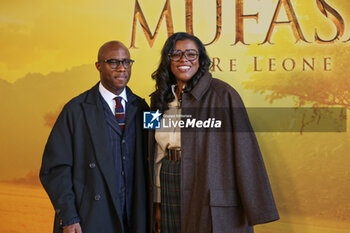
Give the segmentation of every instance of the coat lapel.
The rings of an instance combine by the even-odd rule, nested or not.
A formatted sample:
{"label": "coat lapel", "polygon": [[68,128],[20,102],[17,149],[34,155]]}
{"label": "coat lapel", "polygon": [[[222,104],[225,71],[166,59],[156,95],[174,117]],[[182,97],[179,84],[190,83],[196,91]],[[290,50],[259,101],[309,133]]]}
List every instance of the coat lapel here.
{"label": "coat lapel", "polygon": [[135,96],[127,86],[127,94],[128,102],[126,108],[126,123],[125,128],[127,129],[129,124],[131,124],[137,112],[138,108],[136,105],[136,98]]}
{"label": "coat lapel", "polygon": [[85,116],[92,140],[92,143],[96,153],[96,160],[105,179],[109,190],[111,194],[114,205],[121,221],[121,213],[119,213],[117,206],[117,195],[114,194],[118,193],[116,187],[117,180],[116,182],[114,163],[112,153],[110,149],[109,140],[109,135],[108,130],[106,126],[106,122],[103,107],[99,95],[98,88],[98,84],[90,90],[85,103],[82,104]]}

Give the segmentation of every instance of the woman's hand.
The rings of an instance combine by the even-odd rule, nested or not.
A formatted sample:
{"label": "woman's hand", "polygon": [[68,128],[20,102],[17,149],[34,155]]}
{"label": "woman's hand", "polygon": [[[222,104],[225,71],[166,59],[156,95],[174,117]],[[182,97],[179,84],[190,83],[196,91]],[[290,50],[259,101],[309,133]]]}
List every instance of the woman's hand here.
{"label": "woman's hand", "polygon": [[161,231],[161,208],[160,203],[155,203],[154,205],[155,211],[155,215],[154,228],[154,232],[156,233],[160,233]]}

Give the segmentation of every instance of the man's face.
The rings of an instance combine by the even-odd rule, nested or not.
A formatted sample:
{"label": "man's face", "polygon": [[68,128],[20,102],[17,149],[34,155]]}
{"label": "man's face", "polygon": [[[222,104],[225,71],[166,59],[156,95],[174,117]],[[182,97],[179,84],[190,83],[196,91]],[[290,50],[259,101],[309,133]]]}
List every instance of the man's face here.
{"label": "man's face", "polygon": [[130,59],[130,54],[126,48],[118,44],[112,44],[103,50],[101,56],[100,61],[96,62],[96,67],[100,73],[100,80],[102,84],[106,89],[115,94],[118,95],[121,93],[127,84],[130,78],[131,72],[131,67],[125,68],[121,62],[117,68],[113,69],[107,62],[103,62],[102,60],[116,59],[119,60]]}

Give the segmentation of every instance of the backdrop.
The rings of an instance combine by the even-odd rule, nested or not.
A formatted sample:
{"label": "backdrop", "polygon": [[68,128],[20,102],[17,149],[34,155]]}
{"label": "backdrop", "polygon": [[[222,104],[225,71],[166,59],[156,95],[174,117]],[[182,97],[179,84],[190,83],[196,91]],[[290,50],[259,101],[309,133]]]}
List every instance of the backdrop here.
{"label": "backdrop", "polygon": [[52,126],[63,105],[70,99],[98,82],[99,76],[94,66],[98,49],[107,40],[120,40],[130,48],[131,56],[135,61],[129,85],[133,91],[149,101],[149,94],[155,89],[151,75],[158,65],[161,49],[167,37],[175,32],[184,31],[195,34],[203,41],[213,62],[212,72],[214,76],[227,82],[239,92],[246,105],[262,151],[281,218],[280,221],[256,227],[257,233],[328,233],[349,232],[350,228],[350,161],[349,154],[350,148],[346,114],[350,106],[349,60],[350,30],[350,2],[342,0],[130,0],[77,0],[73,1],[15,0],[1,0],[0,5],[0,167],[0,232],[51,232],[54,212],[45,192],[39,183],[38,176],[43,149]]}

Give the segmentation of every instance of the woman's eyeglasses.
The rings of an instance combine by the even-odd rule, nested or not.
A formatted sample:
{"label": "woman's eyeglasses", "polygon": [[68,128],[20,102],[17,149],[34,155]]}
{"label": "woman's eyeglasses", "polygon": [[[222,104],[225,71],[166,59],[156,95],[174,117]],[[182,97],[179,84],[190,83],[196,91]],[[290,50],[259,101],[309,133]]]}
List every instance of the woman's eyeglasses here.
{"label": "woman's eyeglasses", "polygon": [[176,50],[168,54],[170,60],[177,62],[181,60],[184,55],[188,61],[193,61],[197,59],[199,54],[198,51],[197,51],[193,49],[189,49],[189,50],[182,51],[180,50]]}

